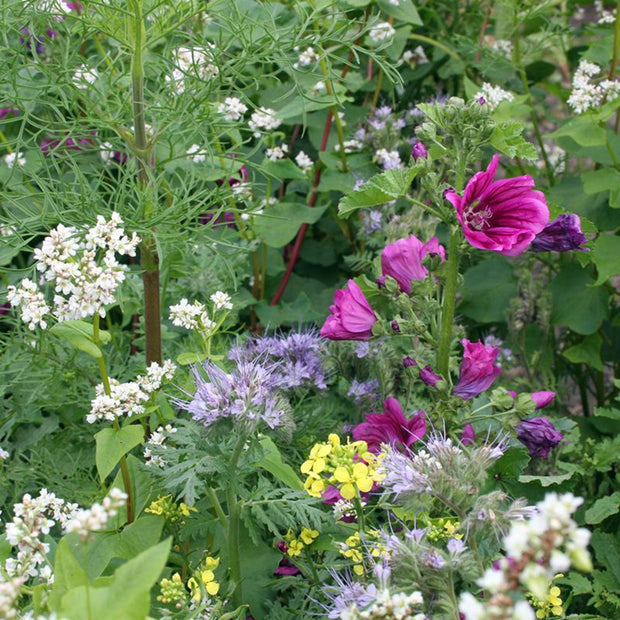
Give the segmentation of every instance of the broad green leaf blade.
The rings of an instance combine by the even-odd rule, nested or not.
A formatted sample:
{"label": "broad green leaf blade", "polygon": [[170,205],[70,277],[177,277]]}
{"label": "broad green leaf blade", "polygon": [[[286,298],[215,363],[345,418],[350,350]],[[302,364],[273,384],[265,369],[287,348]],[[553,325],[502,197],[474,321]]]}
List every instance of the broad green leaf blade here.
{"label": "broad green leaf blade", "polygon": [[591,525],[600,523],[609,517],[614,515],[620,512],[620,492],[614,492],[612,495],[600,498],[585,512],[585,522]]}
{"label": "broad green leaf blade", "polygon": [[620,274],[620,237],[609,234],[601,234],[594,243],[592,257],[598,272],[597,286],[602,284],[612,277]]}
{"label": "broad green leaf blade", "polygon": [[418,171],[418,167],[414,166],[406,169],[392,169],[375,176],[370,179],[357,190],[342,198],[339,204],[339,215],[345,217],[357,209],[374,206],[386,203],[405,195]]}
{"label": "broad green leaf blade", "polygon": [[523,138],[522,133],[524,126],[518,122],[511,122],[496,126],[491,136],[490,141],[491,145],[497,150],[512,158],[517,157],[529,160],[536,160],[538,157],[538,153],[534,145]]}
{"label": "broad green leaf blade", "polygon": [[102,483],[124,455],[128,453],[131,449],[141,443],[144,435],[144,428],[139,424],[131,425],[131,424],[118,429],[107,428],[100,431],[95,435],[96,445],[96,466]]}
{"label": "broad green leaf blade", "polygon": [[[49,329],[49,332],[66,341],[79,350],[84,352],[97,359],[102,358],[102,353],[100,349],[93,340],[93,330],[92,325],[83,321],[75,320],[59,322]],[[100,342],[105,343],[109,342],[111,337],[109,333],[105,331],[99,331]]]}
{"label": "broad green leaf blade", "polygon": [[378,4],[385,13],[392,16],[396,19],[408,24],[417,25],[423,25],[423,24],[416,7],[411,0],[401,0],[397,3],[392,2],[389,0],[378,0]]}
{"label": "broad green leaf blade", "polygon": [[571,119],[555,131],[548,135],[549,138],[554,139],[561,137],[569,137],[578,144],[582,146],[594,146],[605,145],[606,141],[606,132],[592,116],[584,115]]}
{"label": "broad green leaf blade", "polygon": [[262,468],[269,472],[276,478],[291,488],[297,490],[303,490],[303,483],[293,468],[282,460],[282,456],[276,445],[270,437],[264,437],[259,441],[264,453],[261,459],[255,463],[255,466]]}
{"label": "broad green leaf blade", "polygon": [[255,216],[254,230],[268,247],[282,248],[293,239],[302,225],[316,223],[326,210],[327,206],[311,208],[305,205],[296,203],[281,203],[268,208],[264,214]]}
{"label": "broad green leaf blade", "polygon": [[598,332],[584,338],[582,342],[563,351],[562,355],[573,363],[584,363],[598,370],[603,371],[603,363],[601,359],[601,355],[602,337]]}

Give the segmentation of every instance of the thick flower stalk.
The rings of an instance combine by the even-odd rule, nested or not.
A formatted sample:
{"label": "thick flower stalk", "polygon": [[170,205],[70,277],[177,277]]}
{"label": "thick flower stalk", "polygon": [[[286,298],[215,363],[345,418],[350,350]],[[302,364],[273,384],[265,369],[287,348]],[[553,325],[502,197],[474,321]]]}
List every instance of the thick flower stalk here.
{"label": "thick flower stalk", "polygon": [[523,253],[534,239],[545,227],[549,220],[549,213],[544,194],[534,189],[535,182],[529,175],[493,181],[498,165],[498,156],[495,154],[486,171],[477,172],[467,184],[461,197],[455,190],[448,190],[444,196],[456,208],[456,216],[461,226],[464,236],[471,245],[477,248],[497,252],[509,256],[514,256]]}

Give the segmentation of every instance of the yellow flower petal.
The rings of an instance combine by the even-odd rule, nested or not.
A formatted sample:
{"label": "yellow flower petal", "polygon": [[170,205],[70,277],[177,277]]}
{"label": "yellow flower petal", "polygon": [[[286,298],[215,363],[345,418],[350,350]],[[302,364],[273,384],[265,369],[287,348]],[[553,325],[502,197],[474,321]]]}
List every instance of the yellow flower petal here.
{"label": "yellow flower petal", "polygon": [[314,463],[312,469],[314,472],[318,474],[325,470],[326,464],[326,462],[324,458],[317,458]]}
{"label": "yellow flower petal", "polygon": [[220,588],[220,584],[214,581],[209,583],[206,586],[207,593],[212,596],[214,596],[218,593]]}
{"label": "yellow flower petal", "polygon": [[201,572],[201,579],[204,584],[208,584],[210,582],[214,581],[215,577],[214,572],[210,570],[205,570]]}
{"label": "yellow flower petal", "polygon": [[346,484],[345,484],[340,488],[340,492],[343,498],[348,500],[352,499],[356,496],[356,492],[355,488],[352,484],[348,483]]}
{"label": "yellow flower petal", "polygon": [[[348,471],[345,467],[340,466],[336,468],[333,474],[334,477],[337,482],[345,483],[349,483],[351,481],[351,477]],[[349,499],[351,498],[346,498]]]}
{"label": "yellow flower petal", "polygon": [[334,446],[340,446],[341,444],[340,438],[337,434],[333,433],[328,436],[328,438],[329,442]]}
{"label": "yellow flower petal", "polygon": [[353,568],[353,572],[357,575],[359,576],[364,575],[364,571],[365,573],[363,566],[360,564],[356,564]]}
{"label": "yellow flower petal", "polygon": [[361,492],[369,492],[372,488],[373,484],[373,480],[370,478],[366,478],[362,479],[359,479],[356,481],[357,485]]}

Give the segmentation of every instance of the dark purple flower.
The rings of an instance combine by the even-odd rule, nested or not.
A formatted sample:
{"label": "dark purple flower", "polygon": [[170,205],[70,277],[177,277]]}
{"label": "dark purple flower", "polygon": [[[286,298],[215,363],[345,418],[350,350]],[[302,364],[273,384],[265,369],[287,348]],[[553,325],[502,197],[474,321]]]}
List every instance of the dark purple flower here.
{"label": "dark purple flower", "polygon": [[474,247],[501,253],[508,256],[514,256],[523,253],[539,233],[545,228],[549,220],[549,213],[544,194],[534,188],[534,180],[528,175],[506,179],[494,180],[499,158],[495,154],[487,169],[476,173],[468,182],[461,197],[454,190],[445,192],[444,196],[455,207],[457,219],[461,225],[465,238]]}
{"label": "dark purple flower", "polygon": [[427,386],[434,387],[438,382],[442,380],[442,377],[435,373],[432,369],[430,365],[426,365],[425,367],[420,369],[419,373],[419,377]]}
{"label": "dark purple flower", "polygon": [[556,430],[547,417],[539,417],[537,418],[530,418],[522,420],[517,427],[517,438],[528,448],[530,455],[545,458],[548,456],[550,449],[558,445],[565,435]]}
{"label": "dark purple flower", "polygon": [[481,105],[485,105],[486,104],[486,100],[484,96],[481,95],[476,101]]}
{"label": "dark purple flower", "polygon": [[404,368],[413,367],[417,366],[417,362],[410,357],[408,356],[407,356],[403,358],[403,366]]}
{"label": "dark purple flower", "polygon": [[424,244],[413,234],[407,238],[399,240],[386,246],[381,254],[381,264],[383,276],[391,276],[396,280],[401,291],[407,293],[411,293],[413,280],[422,280],[428,275],[428,271],[422,262],[427,254],[438,255],[445,259],[445,250],[439,243],[436,237]]}
{"label": "dark purple flower", "polygon": [[[227,180],[230,187],[232,187],[238,184],[247,182],[249,176],[247,167],[243,164],[238,171],[234,176],[229,177]],[[223,185],[225,179],[220,179],[216,180],[216,185]]]}
{"label": "dark purple flower", "polygon": [[289,559],[285,557],[280,560],[278,567],[274,570],[273,574],[276,576],[295,576],[301,574],[301,572]]}
{"label": "dark purple flower", "polygon": [[464,348],[464,355],[460,370],[459,379],[453,390],[453,394],[465,400],[473,398],[488,389],[501,373],[501,367],[494,365],[499,352],[499,348],[485,345],[481,342],[473,343],[464,338],[461,342]]}
{"label": "dark purple flower", "polygon": [[533,240],[530,249],[535,252],[548,251],[552,251],[563,252],[575,250],[582,251],[589,251],[588,248],[579,247],[589,240],[583,233],[580,227],[580,217],[576,214],[561,214],[554,220],[547,225]]}
{"label": "dark purple flower", "polygon": [[405,417],[398,401],[394,398],[388,398],[384,403],[384,412],[367,414],[366,421],[354,427],[352,435],[356,441],[365,441],[368,445],[369,452],[380,453],[382,444],[388,444],[398,448],[402,446],[407,447],[424,436],[426,431],[425,411],[419,411],[410,420]]}
{"label": "dark purple flower", "polygon": [[394,320],[391,322],[391,326],[392,330],[396,333],[400,333],[400,327],[397,321],[395,320]]}
{"label": "dark purple flower", "polygon": [[416,163],[419,158],[425,159],[429,156],[426,147],[422,142],[419,141],[414,144],[411,153],[411,155]]}
{"label": "dark purple flower", "polygon": [[330,306],[330,313],[320,331],[321,336],[334,340],[366,340],[372,337],[372,329],[377,320],[376,316],[361,289],[353,280],[349,280],[346,288],[335,291],[334,304]]}
{"label": "dark purple flower", "polygon": [[469,445],[473,444],[476,438],[476,434],[472,425],[467,423],[462,429],[461,440],[462,445]]}

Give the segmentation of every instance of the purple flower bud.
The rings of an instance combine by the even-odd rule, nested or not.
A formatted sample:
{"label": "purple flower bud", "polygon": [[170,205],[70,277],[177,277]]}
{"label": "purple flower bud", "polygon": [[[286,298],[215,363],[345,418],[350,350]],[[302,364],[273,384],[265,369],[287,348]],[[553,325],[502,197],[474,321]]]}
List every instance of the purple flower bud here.
{"label": "purple flower bud", "polygon": [[547,225],[533,240],[530,249],[535,252],[548,251],[552,251],[563,252],[575,250],[582,251],[588,251],[588,248],[581,248],[580,246],[588,241],[587,237],[582,232],[580,226],[580,219],[578,215],[574,214],[562,214]]}
{"label": "purple flower bud", "polygon": [[523,419],[517,427],[517,437],[528,449],[531,456],[547,458],[549,453],[550,449],[558,445],[565,435],[556,430],[547,417]]}
{"label": "purple flower bud", "polygon": [[420,159],[425,159],[429,156],[426,147],[422,142],[419,141],[414,144],[411,153],[411,155],[416,163]]}
{"label": "purple flower bud", "polygon": [[[273,573],[276,576],[295,576],[301,574],[301,571],[287,558],[283,558],[280,562],[278,566]],[[252,618],[249,615],[248,618]]]}
{"label": "purple flower bud", "polygon": [[424,368],[420,369],[419,373],[419,377],[427,386],[434,387],[438,382],[442,380],[442,377],[435,373],[432,369],[430,365],[426,365]]}
{"label": "purple flower bud", "polygon": [[555,397],[555,392],[549,391],[540,391],[529,394],[536,404],[536,410],[544,407],[551,403]]}
{"label": "purple flower bud", "polygon": [[417,366],[417,362],[410,357],[408,356],[407,356],[403,358],[403,367],[406,368],[413,367]]}
{"label": "purple flower bud", "polygon": [[472,425],[467,423],[462,429],[461,440],[462,445],[469,445],[473,444],[476,438],[476,434]]}
{"label": "purple flower bud", "polygon": [[391,327],[394,332],[396,333],[400,333],[400,328],[398,322],[395,320],[394,319],[391,323]]}
{"label": "purple flower bud", "polygon": [[486,391],[497,378],[501,372],[501,367],[493,365],[500,350],[496,347],[485,345],[481,342],[473,343],[464,338],[461,342],[464,348],[464,355],[460,371],[459,379],[453,391],[454,395],[466,400],[473,398],[482,392]]}
{"label": "purple flower bud", "polygon": [[380,276],[376,278],[376,283],[380,289],[385,287],[386,279],[387,279],[386,276]]}
{"label": "purple flower bud", "polygon": [[484,105],[486,104],[486,100],[484,96],[480,96],[477,100],[477,101],[480,105]]}

